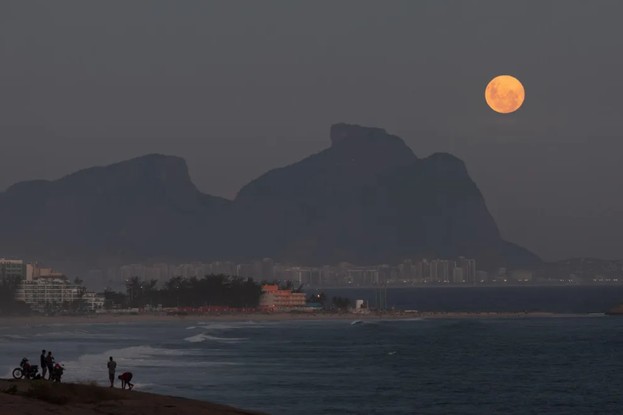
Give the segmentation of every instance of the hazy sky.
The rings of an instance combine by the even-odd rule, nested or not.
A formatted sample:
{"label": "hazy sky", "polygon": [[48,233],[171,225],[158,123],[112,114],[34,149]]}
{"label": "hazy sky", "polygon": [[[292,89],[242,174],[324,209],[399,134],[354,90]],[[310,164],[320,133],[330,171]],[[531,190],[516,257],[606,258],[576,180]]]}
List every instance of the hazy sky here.
{"label": "hazy sky", "polygon": [[[0,190],[17,181],[36,178],[54,179],[80,168],[109,163],[152,152],[178,155],[187,159],[194,182],[205,193],[233,197],[242,185],[269,169],[291,163],[328,146],[329,124],[342,121],[380,127],[403,138],[421,158],[437,151],[450,151],[465,161],[506,239],[521,244],[548,259],[576,256],[623,257],[623,24],[623,1],[441,1],[293,1],[54,1],[2,0],[0,8]],[[527,87],[524,108],[511,115],[498,115],[486,107],[482,93],[491,76],[504,73],[516,75]]]}

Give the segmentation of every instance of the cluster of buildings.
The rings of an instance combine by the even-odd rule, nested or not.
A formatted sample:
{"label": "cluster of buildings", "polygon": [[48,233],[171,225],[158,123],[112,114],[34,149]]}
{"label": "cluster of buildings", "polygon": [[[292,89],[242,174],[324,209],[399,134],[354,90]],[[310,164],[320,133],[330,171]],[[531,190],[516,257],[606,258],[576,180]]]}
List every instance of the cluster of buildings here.
{"label": "cluster of buildings", "polygon": [[306,304],[306,295],[302,292],[297,292],[290,289],[280,289],[278,285],[274,284],[266,284],[262,286],[262,293],[260,297],[259,308],[264,311],[286,311],[298,310],[305,311],[309,308]]}
{"label": "cluster of buildings", "polygon": [[29,305],[33,311],[44,312],[57,312],[63,310],[69,310],[85,312],[92,312],[102,309],[104,305],[104,298],[96,293],[89,291],[77,280],[72,282],[63,274],[55,271],[51,268],[27,263],[19,259],[8,259],[0,258],[0,278],[4,279],[8,278],[19,282],[16,293],[16,300],[21,301]]}
{"label": "cluster of buildings", "polygon": [[431,284],[463,284],[480,282],[487,278],[486,274],[478,272],[476,268],[476,260],[461,257],[455,260],[439,259],[428,260],[424,259],[417,261],[408,259],[397,265],[356,266],[348,263],[343,263],[336,266],[311,267],[289,266],[281,267],[276,265],[274,274],[276,278],[316,287],[369,286],[402,285]]}
{"label": "cluster of buildings", "polygon": [[123,289],[126,281],[133,277],[137,277],[143,280],[155,280],[161,285],[173,277],[198,278],[212,274],[223,274],[253,279],[259,282],[288,281],[314,287],[358,287],[388,285],[449,284],[471,284],[489,282],[489,277],[486,272],[477,270],[475,259],[460,257],[452,260],[447,259],[415,260],[408,259],[397,265],[387,265],[359,266],[347,263],[317,267],[310,267],[277,263],[270,258],[266,258],[249,263],[237,263],[226,261],[219,261],[208,263],[197,262],[182,264],[155,263],[151,264],[132,264],[105,270],[91,270],[86,277],[90,283],[98,282],[103,285],[100,289],[107,288],[116,290]]}

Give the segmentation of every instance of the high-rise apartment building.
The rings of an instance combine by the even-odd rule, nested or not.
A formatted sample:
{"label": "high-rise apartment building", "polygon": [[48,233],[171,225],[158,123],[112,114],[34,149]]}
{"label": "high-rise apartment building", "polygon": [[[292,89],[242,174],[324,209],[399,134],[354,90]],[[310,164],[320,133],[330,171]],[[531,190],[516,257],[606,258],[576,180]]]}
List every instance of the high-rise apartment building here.
{"label": "high-rise apartment building", "polygon": [[27,275],[27,267],[23,260],[19,260],[11,259],[0,258],[0,278],[5,279],[5,278],[14,279],[26,279]]}

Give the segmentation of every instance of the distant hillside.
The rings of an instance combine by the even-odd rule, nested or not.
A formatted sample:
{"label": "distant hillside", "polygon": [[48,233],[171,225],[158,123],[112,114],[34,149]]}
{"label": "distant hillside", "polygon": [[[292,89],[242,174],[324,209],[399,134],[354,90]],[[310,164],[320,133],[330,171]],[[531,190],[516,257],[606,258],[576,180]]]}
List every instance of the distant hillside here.
{"label": "distant hillside", "polygon": [[178,259],[244,259],[272,257],[280,261],[314,265],[347,261],[363,264],[393,262],[416,256],[471,256],[488,265],[525,265],[539,263],[539,258],[524,249],[502,240],[480,192],[469,176],[463,162],[450,154],[436,154],[423,159],[416,157],[403,140],[380,129],[338,123],[331,128],[331,146],[297,163],[270,171],[243,187],[233,202],[200,193],[190,180],[185,162],[177,157],[150,155],[104,167],[85,169],[56,181],[30,181],[16,184],[0,195],[0,253],[54,260],[76,258],[98,261],[105,259],[142,260],[159,258]]}
{"label": "distant hillside", "polygon": [[129,259],[157,256],[198,255],[202,252],[200,245],[205,243],[205,232],[210,230],[211,219],[222,214],[232,202],[200,193],[190,179],[185,161],[181,158],[158,155],[149,155],[108,166],[85,169],[55,181],[34,181],[18,183],[0,195],[0,252],[16,255],[36,256],[47,259],[86,257],[123,257]]}

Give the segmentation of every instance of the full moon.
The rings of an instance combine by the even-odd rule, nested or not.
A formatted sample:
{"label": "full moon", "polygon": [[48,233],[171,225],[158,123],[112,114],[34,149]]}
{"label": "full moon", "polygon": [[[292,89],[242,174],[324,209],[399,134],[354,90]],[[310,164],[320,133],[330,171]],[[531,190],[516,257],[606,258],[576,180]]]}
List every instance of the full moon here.
{"label": "full moon", "polygon": [[505,114],[514,112],[522,106],[525,98],[525,91],[521,82],[515,77],[508,75],[501,75],[492,79],[488,84],[485,90],[485,99],[490,108],[499,113]]}

